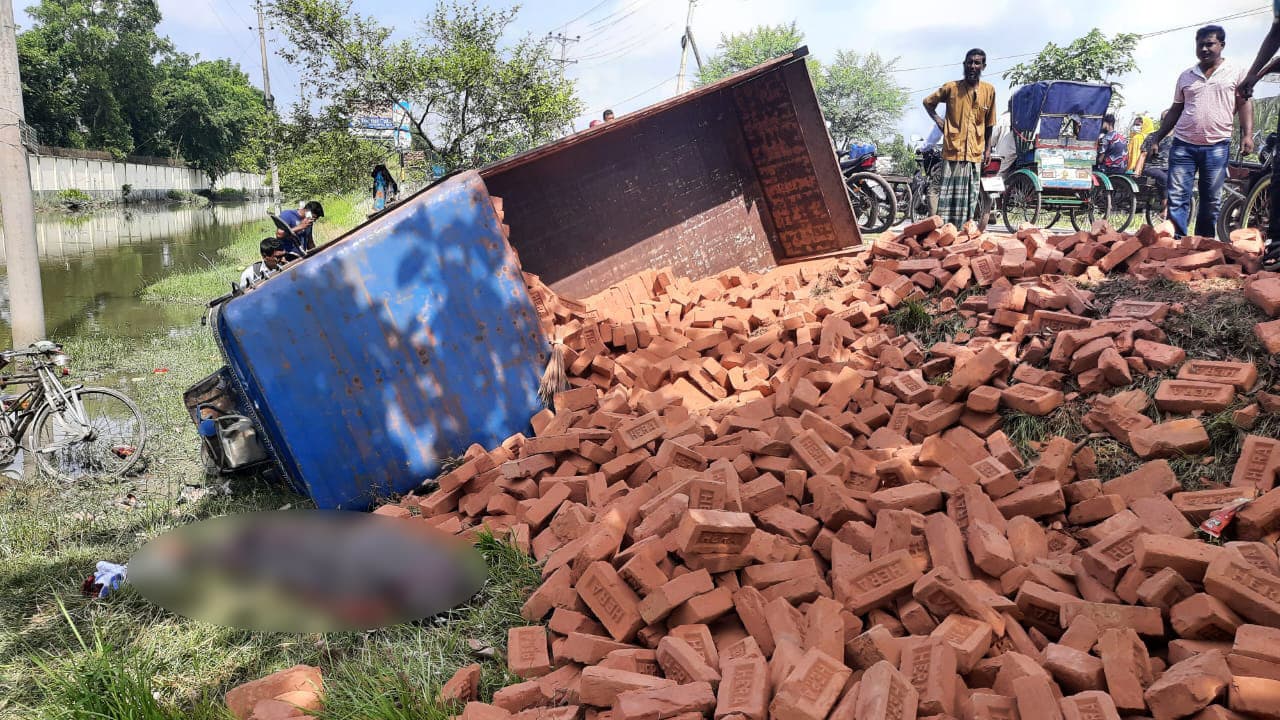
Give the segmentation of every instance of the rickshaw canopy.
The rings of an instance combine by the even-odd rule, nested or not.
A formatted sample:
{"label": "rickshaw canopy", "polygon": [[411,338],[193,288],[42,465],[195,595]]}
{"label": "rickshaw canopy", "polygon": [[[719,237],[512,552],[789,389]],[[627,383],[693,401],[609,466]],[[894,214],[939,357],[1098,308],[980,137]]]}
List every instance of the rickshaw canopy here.
{"label": "rickshaw canopy", "polygon": [[1074,137],[1084,143],[1095,143],[1101,133],[1101,121],[1111,101],[1113,91],[1111,85],[1066,81],[1043,81],[1023,86],[1014,93],[1010,101],[1011,125],[1018,139],[1019,162],[1032,162],[1034,153],[1034,141],[1055,141],[1061,138],[1064,123],[1071,118],[1078,126]]}

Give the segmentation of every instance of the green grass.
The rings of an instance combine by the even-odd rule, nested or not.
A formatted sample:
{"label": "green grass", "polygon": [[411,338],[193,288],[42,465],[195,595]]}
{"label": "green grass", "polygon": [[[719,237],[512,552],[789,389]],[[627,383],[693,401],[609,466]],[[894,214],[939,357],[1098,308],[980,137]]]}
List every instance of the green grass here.
{"label": "green grass", "polygon": [[926,353],[936,342],[951,342],[963,328],[964,321],[956,311],[940,315],[933,303],[936,298],[931,296],[923,300],[906,300],[884,317],[884,322],[894,326],[899,333],[905,334],[914,339]]}
{"label": "green grass", "polygon": [[[156,281],[142,291],[141,298],[154,302],[200,304],[229,292],[231,281],[237,281],[244,268],[260,258],[259,244],[263,237],[274,232],[272,223],[265,221],[241,229],[231,243],[219,250],[216,257],[211,259],[209,267],[196,272],[170,275]],[[320,244],[333,240],[347,230],[363,221],[371,208],[370,203],[363,195],[325,197],[321,200],[327,215],[315,226],[316,242]]]}
{"label": "green grass", "polygon": [[917,300],[906,300],[885,317],[885,322],[894,325],[900,333],[918,333],[928,330],[932,324],[932,315],[925,302]]}

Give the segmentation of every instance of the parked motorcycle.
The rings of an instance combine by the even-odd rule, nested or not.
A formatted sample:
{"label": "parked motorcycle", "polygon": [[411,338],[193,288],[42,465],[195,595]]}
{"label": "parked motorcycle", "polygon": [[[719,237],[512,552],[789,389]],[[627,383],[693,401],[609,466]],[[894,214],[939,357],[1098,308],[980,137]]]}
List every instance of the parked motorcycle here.
{"label": "parked motorcycle", "polygon": [[874,171],[878,159],[876,146],[871,143],[852,142],[849,147],[838,154],[839,164],[854,211],[859,228],[862,232],[879,233],[885,231],[893,224],[896,216],[896,199],[892,188],[885,178]]}

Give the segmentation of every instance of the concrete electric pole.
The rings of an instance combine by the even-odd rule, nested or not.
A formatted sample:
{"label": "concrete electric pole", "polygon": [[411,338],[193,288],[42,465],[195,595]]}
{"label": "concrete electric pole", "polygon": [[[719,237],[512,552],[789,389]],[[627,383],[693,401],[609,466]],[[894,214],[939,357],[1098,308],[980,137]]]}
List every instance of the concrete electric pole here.
{"label": "concrete electric pole", "polygon": [[13,344],[13,348],[24,348],[37,340],[46,339],[41,277],[34,223],[34,212],[29,173],[21,126],[24,114],[16,44],[16,29],[12,0],[0,0],[0,211],[3,215],[3,223]]}
{"label": "concrete electric pole", "polygon": [[[693,10],[697,0],[688,0],[688,7],[685,28],[685,34],[682,36],[681,47],[682,45],[679,69],[677,80],[677,94],[683,93],[685,84],[685,76],[689,46],[690,32]],[[699,60],[699,67],[702,65]]]}
{"label": "concrete electric pole", "polygon": [[[257,0],[256,4],[257,16],[257,26],[259,37],[265,101],[268,112],[274,113],[274,98],[271,92],[270,85],[268,63],[268,56],[265,32],[264,14],[261,0]],[[268,160],[270,171],[272,200],[279,205],[279,182],[278,167],[276,162],[273,142],[268,142],[267,147]]]}
{"label": "concrete electric pole", "polygon": [[560,47],[559,58],[551,58],[560,65],[560,68],[563,74],[566,65],[571,64],[576,64],[578,60],[571,60],[567,59],[567,47],[568,43],[573,43],[580,42],[582,36],[569,37],[561,33],[552,33],[548,32],[547,40],[559,43]]}

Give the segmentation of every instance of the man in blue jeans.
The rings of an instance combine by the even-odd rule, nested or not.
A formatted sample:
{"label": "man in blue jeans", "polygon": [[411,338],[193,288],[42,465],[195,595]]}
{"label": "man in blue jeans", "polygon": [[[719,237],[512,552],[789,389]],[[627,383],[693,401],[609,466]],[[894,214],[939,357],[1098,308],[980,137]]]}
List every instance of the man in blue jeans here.
{"label": "man in blue jeans", "polygon": [[[1275,56],[1280,47],[1280,0],[1273,0],[1273,22],[1247,75],[1236,90],[1241,99],[1248,99],[1252,97],[1254,87],[1260,78],[1280,68],[1280,58]],[[1270,214],[1263,260],[1264,269],[1274,270],[1280,269],[1280,162],[1273,162],[1270,202]]]}
{"label": "man in blue jeans", "polygon": [[1242,153],[1249,154],[1253,152],[1252,100],[1237,97],[1237,88],[1245,78],[1246,70],[1224,60],[1225,31],[1221,26],[1209,25],[1196,32],[1196,51],[1199,62],[1181,74],[1176,83],[1174,100],[1159,129],[1145,140],[1144,149],[1157,145],[1172,131],[1174,137],[1169,156],[1168,200],[1170,216],[1178,238],[1188,234],[1190,203],[1197,174],[1200,202],[1195,227],[1195,235],[1213,239],[1221,203],[1221,193],[1229,157],[1234,114],[1240,118]]}

